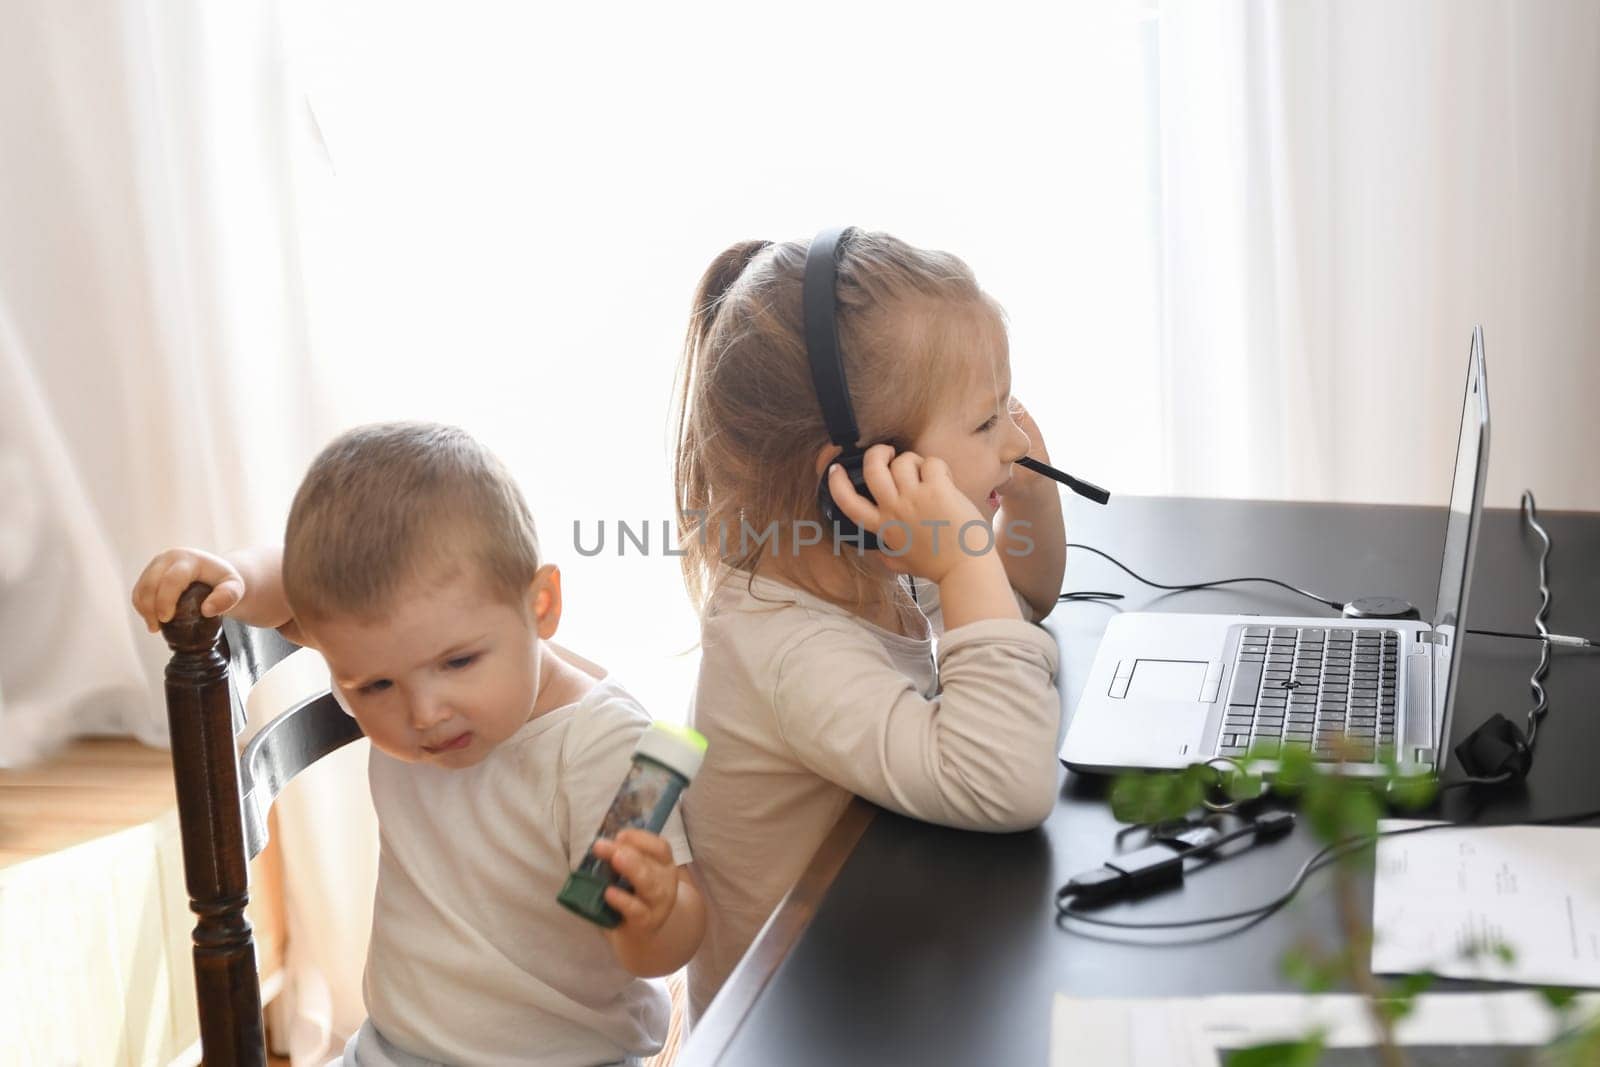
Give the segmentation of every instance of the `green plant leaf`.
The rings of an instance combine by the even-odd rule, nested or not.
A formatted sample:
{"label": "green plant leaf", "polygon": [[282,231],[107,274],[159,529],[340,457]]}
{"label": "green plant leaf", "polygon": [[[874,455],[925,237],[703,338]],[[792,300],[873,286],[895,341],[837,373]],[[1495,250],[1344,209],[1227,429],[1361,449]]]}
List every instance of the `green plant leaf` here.
{"label": "green plant leaf", "polygon": [[1436,795],[1436,784],[1432,777],[1395,775],[1388,780],[1388,794],[1394,805],[1402,809],[1414,811],[1425,807],[1430,804]]}
{"label": "green plant leaf", "polygon": [[1338,819],[1341,836],[1368,836],[1375,833],[1381,812],[1379,803],[1366,785],[1350,778],[1348,785],[1342,788],[1338,800]]}
{"label": "green plant leaf", "polygon": [[1229,776],[1225,779],[1227,797],[1234,802],[1242,802],[1256,799],[1266,792],[1266,783],[1262,775],[1254,770],[1254,760],[1245,763],[1245,769]]}
{"label": "green plant leaf", "polygon": [[1285,977],[1299,985],[1309,993],[1325,992],[1335,985],[1343,974],[1344,962],[1340,957],[1324,957],[1317,954],[1308,946],[1303,945],[1288,949],[1280,961],[1280,968]]}
{"label": "green plant leaf", "polygon": [[1386,996],[1375,1001],[1376,1006],[1383,1016],[1392,1023],[1400,1021],[1412,1013],[1416,1005],[1415,995],[1408,994],[1396,996]]}
{"label": "green plant leaf", "polygon": [[1120,821],[1128,823],[1153,823],[1180,818],[1199,805],[1206,787],[1216,778],[1216,771],[1203,765],[1195,765],[1179,772],[1121,774],[1112,785],[1110,797],[1113,814]]}
{"label": "green plant leaf", "polygon": [[1432,987],[1436,980],[1437,975],[1425,972],[1417,974],[1403,975],[1392,984],[1392,995],[1403,998],[1412,998]]}
{"label": "green plant leaf", "polygon": [[1600,1061],[1600,1018],[1596,1018],[1578,1027],[1568,1030],[1549,1045],[1537,1061],[1540,1065],[1560,1064],[1564,1067],[1591,1067]]}
{"label": "green plant leaf", "polygon": [[1273,783],[1280,793],[1291,796],[1301,793],[1316,776],[1310,752],[1298,746],[1285,746],[1278,757],[1279,767]]}
{"label": "green plant leaf", "polygon": [[1327,776],[1313,775],[1303,783],[1301,805],[1303,813],[1315,836],[1325,842],[1331,842],[1340,837],[1339,799],[1339,785]]}
{"label": "green plant leaf", "polygon": [[1227,1052],[1223,1061],[1226,1067],[1315,1067],[1323,1048],[1323,1038],[1320,1033],[1311,1035],[1298,1041],[1270,1043]]}
{"label": "green plant leaf", "polygon": [[1550,986],[1539,987],[1538,991],[1550,1007],[1562,1013],[1568,1010],[1577,994],[1576,990],[1571,988]]}
{"label": "green plant leaf", "polygon": [[1195,764],[1187,768],[1181,773],[1177,791],[1180,798],[1188,801],[1187,806],[1183,809],[1185,812],[1199,805],[1209,787],[1219,780],[1219,772],[1213,768],[1202,764]]}

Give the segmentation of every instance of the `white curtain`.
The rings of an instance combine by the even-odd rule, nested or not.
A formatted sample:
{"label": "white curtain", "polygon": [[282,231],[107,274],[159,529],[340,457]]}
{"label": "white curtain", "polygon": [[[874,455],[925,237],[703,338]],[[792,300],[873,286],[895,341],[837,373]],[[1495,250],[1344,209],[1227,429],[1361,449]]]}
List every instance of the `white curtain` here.
{"label": "white curtain", "polygon": [[[119,732],[165,744],[162,672],[169,653],[160,638],[146,633],[127,603],[134,576],[155,550],[183,543],[219,549],[276,540],[302,466],[335,428],[310,363],[296,190],[318,166],[315,129],[287,58],[278,5],[267,0],[238,4],[22,1],[0,17],[0,494],[0,765],[31,761],[74,733]],[[316,836],[283,834],[291,944],[278,1022],[306,1063],[340,1041],[362,1019],[359,979],[376,836],[360,756],[364,744],[297,781],[281,801],[285,828],[326,820],[334,831]],[[335,859],[317,848],[332,842],[346,851]],[[341,925],[331,934],[320,924],[329,915]]]}
{"label": "white curtain", "polygon": [[[167,649],[138,623],[127,603],[134,575],[156,549],[186,543],[226,547],[277,536],[285,500],[312,441],[304,328],[285,147],[292,116],[285,111],[278,38],[270,5],[99,3],[66,5],[29,0],[8,6],[0,29],[0,307],[5,311],[6,408],[33,397],[37,417],[5,428],[48,427],[57,439],[33,442],[62,476],[58,505],[31,534],[87,580],[57,596],[11,594],[5,610],[40,616],[68,610],[96,623],[55,650],[76,663],[142,661],[141,693],[124,695],[51,736],[114,728],[159,744],[166,734],[160,682]],[[64,684],[59,703],[76,700]]]}
{"label": "white curtain", "polygon": [[1446,500],[1471,328],[1484,326],[1493,424],[1488,503],[1513,507],[1522,487],[1534,488],[1543,506],[1598,508],[1600,487],[1589,458],[1600,452],[1600,423],[1591,410],[1600,382],[1600,127],[1600,6],[1584,0],[1430,0],[1407,3],[1345,0],[1319,3],[1161,3],[1157,38],[1160,198],[1164,489],[1193,494],[1442,504]]}
{"label": "white curtain", "polygon": [[143,727],[147,689],[122,606],[114,595],[123,582],[110,548],[24,351],[22,341],[4,301],[0,298],[0,500],[5,502],[0,514],[0,768],[23,766],[80,732],[119,733],[130,723]]}

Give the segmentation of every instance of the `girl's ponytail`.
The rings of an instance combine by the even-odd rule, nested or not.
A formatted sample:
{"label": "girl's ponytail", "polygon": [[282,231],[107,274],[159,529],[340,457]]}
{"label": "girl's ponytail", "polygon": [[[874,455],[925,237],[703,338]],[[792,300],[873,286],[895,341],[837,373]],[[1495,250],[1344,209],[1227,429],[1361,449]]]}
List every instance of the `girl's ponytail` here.
{"label": "girl's ponytail", "polygon": [[[724,297],[755,257],[773,245],[771,241],[754,240],[735,243],[717,256],[702,276],[696,290],[675,387],[675,414],[672,434],[674,441],[674,482],[677,531],[680,545],[700,535],[709,512],[709,488],[701,445],[701,434],[691,411],[691,401],[704,369],[705,351]],[[698,603],[704,588],[702,570],[684,557],[685,576],[693,599]]]}
{"label": "girl's ponytail", "polygon": [[686,355],[701,348],[715,320],[717,311],[724,296],[741,275],[754,257],[771,246],[773,242],[755,240],[736,243],[718,255],[704,273],[697,288],[685,348]]}

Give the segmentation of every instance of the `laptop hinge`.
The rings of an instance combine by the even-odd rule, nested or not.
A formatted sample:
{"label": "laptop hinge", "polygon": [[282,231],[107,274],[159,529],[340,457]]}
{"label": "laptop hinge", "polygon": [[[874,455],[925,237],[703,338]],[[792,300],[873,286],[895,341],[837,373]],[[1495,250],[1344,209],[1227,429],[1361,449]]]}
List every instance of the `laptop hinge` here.
{"label": "laptop hinge", "polygon": [[1417,642],[1448,647],[1449,643],[1448,635],[1438,630],[1424,630],[1415,632],[1415,638]]}

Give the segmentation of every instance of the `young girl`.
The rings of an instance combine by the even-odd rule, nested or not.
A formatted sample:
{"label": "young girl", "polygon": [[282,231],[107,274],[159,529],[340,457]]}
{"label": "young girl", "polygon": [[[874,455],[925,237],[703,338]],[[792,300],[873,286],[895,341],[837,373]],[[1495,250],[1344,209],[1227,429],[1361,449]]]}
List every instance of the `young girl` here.
{"label": "young girl", "polygon": [[[863,467],[874,502],[856,493],[838,465],[810,374],[801,306],[807,243],[742,242],[718,256],[700,282],[680,373],[675,479],[687,585],[702,615],[702,660],[691,721],[710,741],[706,762],[685,800],[685,819],[711,916],[706,938],[690,967],[691,1009],[700,1015],[854,794],[906,815],[964,829],[1011,832],[1040,824],[1055,804],[1060,703],[1053,685],[1058,653],[1053,638],[1032,623],[1053,608],[1064,572],[1065,540],[1056,486],[1014,463],[1025,454],[1048,460],[1036,426],[1011,398],[1007,339],[1000,311],[960,260],[875,233],[852,232],[837,257],[836,321],[846,380],[864,442],[897,441],[868,449]],[[841,512],[882,539],[884,550],[864,552],[828,532],[816,544],[818,482],[824,475]]]}

